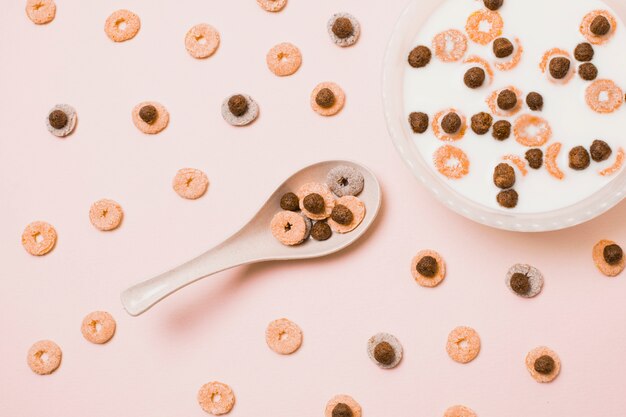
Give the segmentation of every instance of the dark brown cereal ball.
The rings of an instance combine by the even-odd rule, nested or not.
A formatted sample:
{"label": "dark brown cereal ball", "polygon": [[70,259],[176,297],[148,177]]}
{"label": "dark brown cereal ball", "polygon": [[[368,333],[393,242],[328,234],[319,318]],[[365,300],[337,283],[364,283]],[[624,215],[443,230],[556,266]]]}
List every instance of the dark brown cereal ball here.
{"label": "dark brown cereal ball", "polygon": [[234,116],[239,117],[244,115],[248,110],[248,103],[245,97],[241,94],[237,94],[229,98],[228,102],[228,106],[229,110]]}
{"label": "dark brown cereal ball", "polygon": [[512,188],[515,183],[516,178],[514,169],[509,165],[505,163],[500,163],[495,167],[493,177],[494,184],[499,188],[504,189]]}
{"label": "dark brown cereal ball", "polygon": [[605,261],[610,265],[616,265],[622,260],[623,256],[623,249],[618,245],[616,244],[606,245],[603,251],[603,256]]}
{"label": "dark brown cereal ball", "polygon": [[449,112],[451,113],[446,114],[442,120],[441,126],[445,133],[450,134],[454,134],[459,131],[461,127],[462,121],[458,114],[453,112]]}
{"label": "dark brown cereal ball", "polygon": [[352,410],[347,404],[343,403],[338,403],[333,409],[331,415],[331,417],[353,417],[353,412]]}
{"label": "dark brown cereal ball", "polygon": [[418,133],[420,134],[426,132],[429,126],[429,116],[422,112],[412,112],[409,116],[409,122],[412,129],[414,133]]}
{"label": "dark brown cereal ball", "polygon": [[484,0],[484,6],[493,11],[498,10],[503,4],[503,0]]}
{"label": "dark brown cereal ball", "polygon": [[437,261],[434,257],[430,256],[424,256],[419,261],[416,266],[416,270],[424,277],[431,278],[435,276],[438,270],[438,266]]}
{"label": "dark brown cereal ball", "polygon": [[498,193],[497,197],[497,201],[502,207],[507,208],[513,208],[517,205],[519,197],[517,192],[512,189],[508,189],[510,190],[505,190]]}
{"label": "dark brown cereal ball", "polygon": [[341,225],[348,225],[353,222],[354,216],[351,210],[347,207],[341,204],[336,204],[332,210],[331,215],[332,220],[336,222]]}
{"label": "dark brown cereal ball", "polygon": [[611,156],[612,152],[611,148],[605,141],[599,140],[594,140],[590,148],[591,154],[591,158],[596,162],[601,162],[607,160]]}
{"label": "dark brown cereal ball", "polygon": [[389,365],[393,363],[395,359],[395,352],[393,348],[389,342],[383,341],[376,345],[374,349],[374,357],[376,361],[384,365]]}
{"label": "dark brown cereal ball", "polygon": [[336,99],[334,94],[332,90],[328,88],[322,88],[317,94],[315,100],[318,105],[323,108],[328,108],[332,107],[335,103]]}
{"label": "dark brown cereal ball", "polygon": [[152,124],[156,121],[158,114],[158,112],[155,106],[151,105],[146,105],[141,108],[139,112],[139,116],[144,122],[148,124]]}
{"label": "dark brown cereal ball", "polygon": [[492,116],[490,114],[483,112],[473,115],[471,121],[471,127],[474,132],[479,135],[483,135],[487,133],[491,127],[493,120]]}
{"label": "dark brown cereal ball", "polygon": [[325,211],[325,202],[323,198],[320,194],[315,193],[311,193],[304,197],[303,201],[303,205],[305,209],[311,213],[315,214],[319,214]]}
{"label": "dark brown cereal ball", "polygon": [[332,26],[332,32],[340,39],[345,39],[353,35],[354,31],[353,25],[350,19],[344,17],[340,17],[335,20]]}
{"label": "dark brown cereal ball", "polygon": [[604,16],[599,15],[593,20],[590,26],[590,31],[594,34],[598,36],[603,36],[609,33],[611,29],[611,25],[608,19]]}
{"label": "dark brown cereal ball", "polygon": [[326,221],[318,221],[313,224],[311,231],[311,237],[318,241],[324,241],[330,238],[332,234],[331,228]]}
{"label": "dark brown cereal ball", "polygon": [[525,153],[525,158],[528,162],[530,167],[534,169],[540,169],[543,164],[543,151],[538,148],[534,148],[529,150]]}
{"label": "dark brown cereal ball", "polygon": [[67,124],[69,119],[66,113],[61,110],[57,109],[49,113],[48,119],[51,126],[55,129],[60,129],[64,128]]}
{"label": "dark brown cereal ball", "polygon": [[432,57],[432,52],[427,46],[419,45],[413,49],[410,53],[408,57],[408,61],[411,67],[416,68],[420,68],[424,67],[429,64]]}
{"label": "dark brown cereal ball", "polygon": [[582,146],[578,146],[571,149],[569,153],[569,167],[575,170],[583,170],[587,168],[590,164],[590,155],[588,151]]}
{"label": "dark brown cereal ball", "polygon": [[551,59],[549,65],[549,69],[550,73],[553,78],[558,80],[563,79],[567,76],[570,70],[571,64],[570,59],[563,57],[556,57]]}
{"label": "dark brown cereal ball", "polygon": [[515,293],[520,295],[524,295],[528,293],[531,289],[530,280],[528,276],[524,274],[517,272],[512,275],[510,282],[511,287]]}
{"label": "dark brown cereal ball", "polygon": [[486,74],[483,68],[477,67],[472,67],[465,73],[464,78],[464,82],[467,87],[474,89],[481,87],[483,85],[486,78]]}
{"label": "dark brown cereal ball", "polygon": [[506,111],[512,109],[516,107],[518,101],[517,96],[512,90],[506,89],[501,91],[498,95],[497,100],[497,104],[499,108]]}
{"label": "dark brown cereal ball", "polygon": [[543,97],[542,95],[536,92],[532,92],[527,95],[526,102],[529,108],[534,111],[541,111],[543,107],[544,102]]}
{"label": "dark brown cereal ball", "polygon": [[506,38],[497,38],[493,43],[493,49],[494,55],[498,58],[504,58],[508,57],[513,54],[514,50],[514,46],[510,40]]}
{"label": "dark brown cereal ball", "polygon": [[585,63],[579,66],[579,74],[582,79],[588,81],[592,81],[596,79],[598,75],[598,70],[596,66],[592,63]]}
{"label": "dark brown cereal ball", "polygon": [[547,355],[543,355],[538,358],[535,362],[533,367],[535,371],[539,373],[544,375],[549,374],[554,370],[555,366],[555,361],[551,356]]}
{"label": "dark brown cereal ball", "polygon": [[590,62],[593,58],[595,53],[593,47],[590,43],[585,42],[579,44],[575,49],[574,53],[575,59],[581,62]]}
{"label": "dark brown cereal ball", "polygon": [[512,127],[510,122],[505,120],[501,120],[494,123],[493,127],[492,136],[497,140],[502,141],[508,139],[510,136]]}
{"label": "dark brown cereal ball", "polygon": [[283,210],[294,211],[299,211],[299,200],[296,194],[292,192],[289,192],[284,194],[281,198],[280,202],[280,206]]}

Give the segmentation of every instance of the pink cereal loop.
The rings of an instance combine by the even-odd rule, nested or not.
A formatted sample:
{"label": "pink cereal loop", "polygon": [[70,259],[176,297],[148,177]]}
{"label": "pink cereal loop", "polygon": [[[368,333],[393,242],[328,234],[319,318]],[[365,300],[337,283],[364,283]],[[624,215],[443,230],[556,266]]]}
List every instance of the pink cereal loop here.
{"label": "pink cereal loop", "polygon": [[27,0],[26,5],[26,13],[29,19],[35,24],[40,25],[46,24],[54,20],[56,12],[56,3],[52,0]]}
{"label": "pink cereal loop", "polygon": [[[524,146],[531,147],[538,147],[543,145],[551,139],[552,135],[552,130],[547,120],[537,116],[525,114],[516,119],[513,126],[513,132],[517,142]],[[536,134],[529,134],[527,129],[531,127],[536,128],[537,130]]]}
{"label": "pink cereal loop", "polygon": [[173,179],[172,186],[175,192],[181,197],[192,200],[202,197],[207,191],[209,183],[207,175],[203,171],[192,168],[183,168],[178,171]]}
{"label": "pink cereal loop", "polygon": [[188,31],[185,37],[185,45],[186,49],[191,56],[197,59],[204,59],[213,55],[219,46],[220,42],[220,36],[218,31],[210,25],[202,23],[194,26]]}
{"label": "pink cereal loop", "polygon": [[514,39],[516,46],[514,55],[510,59],[505,62],[496,62],[495,65],[496,68],[501,71],[508,71],[513,69],[518,66],[524,53],[524,49],[518,37]]}
{"label": "pink cereal loop", "polygon": [[[580,31],[587,40],[592,44],[597,45],[601,45],[606,43],[612,38],[615,33],[617,26],[617,20],[612,14],[605,10],[596,10],[589,13],[584,17],[580,26]],[[608,34],[601,36],[596,35],[590,31],[590,26],[594,19],[599,16],[604,16],[609,21],[611,28]]]}
{"label": "pink cereal loop", "polygon": [[441,174],[450,179],[459,179],[465,176],[469,173],[470,166],[470,162],[466,154],[460,149],[451,145],[445,145],[439,148],[438,148],[434,155],[434,164],[436,168]]}
{"label": "pink cereal loop", "polygon": [[512,163],[519,169],[523,176],[526,176],[528,172],[527,170],[525,161],[523,159],[516,155],[505,155],[502,160],[509,161]]}
{"label": "pink cereal loop", "polygon": [[[498,12],[485,9],[473,13],[468,17],[466,25],[466,31],[469,37],[472,41],[481,45],[487,45],[501,35],[504,24],[502,17]],[[489,22],[490,27],[489,31],[485,32],[480,29],[480,26],[483,21]]]}
{"label": "pink cereal loop", "polygon": [[[461,32],[455,29],[451,29],[446,31],[445,31],[438,34],[433,38],[432,47],[437,57],[444,62],[455,62],[461,60],[467,51],[467,37]],[[451,42],[453,46],[451,50],[447,50],[448,42]]]}
{"label": "pink cereal loop", "polygon": [[114,335],[116,328],[116,323],[113,317],[108,312],[100,311],[94,311],[85,316],[81,325],[81,332],[84,338],[88,341],[95,344],[103,344],[109,341]]}
{"label": "pink cereal loop", "polygon": [[198,402],[204,411],[213,415],[221,415],[229,413],[232,409],[235,403],[235,396],[230,386],[220,382],[214,381],[204,384],[199,391],[197,397]]}
{"label": "pink cereal loop", "polygon": [[288,76],[294,74],[300,67],[302,63],[302,56],[300,50],[293,44],[285,42],[274,46],[268,52],[266,56],[266,62],[269,69],[277,76]]}
{"label": "pink cereal loop", "polygon": [[[486,101],[490,109],[491,113],[497,116],[502,117],[508,117],[516,115],[522,108],[522,92],[514,86],[509,86],[492,92]],[[503,110],[498,107],[497,102],[498,95],[504,90],[507,89],[513,91],[518,98],[516,106],[510,110]]]}
{"label": "pink cereal loop", "polygon": [[139,17],[134,13],[125,9],[121,9],[114,12],[108,17],[105,23],[105,32],[109,38],[115,42],[123,42],[134,38],[140,29],[141,25]]}
{"label": "pink cereal loop", "polygon": [[470,63],[477,64],[483,68],[489,77],[489,83],[490,85],[493,81],[494,76],[494,72],[489,62],[482,58],[476,55],[472,55],[465,59],[464,63]]}
{"label": "pink cereal loop", "polygon": [[556,159],[561,151],[562,144],[557,142],[550,145],[547,149],[545,159],[545,164],[546,168],[550,175],[560,180],[564,179],[564,173],[560,169],[557,164]]}
{"label": "pink cereal loop", "polygon": [[21,240],[24,248],[27,252],[34,256],[43,256],[50,252],[55,246],[57,238],[57,233],[53,226],[48,223],[41,221],[35,221],[26,226],[23,232]]}
{"label": "pink cereal loop", "polygon": [[55,371],[60,365],[62,357],[62,352],[59,346],[54,342],[50,340],[40,340],[31,346],[27,354],[27,362],[32,371],[40,375],[48,375]]}
{"label": "pink cereal loop", "polygon": [[624,148],[619,148],[618,152],[617,153],[616,160],[613,165],[599,172],[600,176],[609,176],[614,174],[619,171],[620,171],[623,166],[625,157],[625,153],[623,149]]}
{"label": "pink cereal loop", "polygon": [[[605,114],[612,113],[617,110],[622,106],[624,99],[624,93],[620,87],[615,84],[612,80],[604,79],[597,80],[587,87],[585,95],[585,99],[588,106],[594,111],[601,114]],[[603,94],[606,94],[606,100],[601,100]]]}
{"label": "pink cereal loop", "polygon": [[[467,128],[467,121],[465,116],[461,114],[454,108],[449,108],[436,113],[433,119],[432,124],[433,133],[439,140],[452,142],[453,141],[457,141],[463,138],[466,132]],[[457,133],[451,135],[446,133],[443,130],[440,123],[442,118],[449,113],[457,113],[461,119],[462,126]]]}
{"label": "pink cereal loop", "polygon": [[102,231],[110,231],[116,229],[121,224],[123,216],[123,211],[120,205],[115,201],[107,199],[104,199],[94,202],[90,208],[89,215],[90,221],[94,227]]}

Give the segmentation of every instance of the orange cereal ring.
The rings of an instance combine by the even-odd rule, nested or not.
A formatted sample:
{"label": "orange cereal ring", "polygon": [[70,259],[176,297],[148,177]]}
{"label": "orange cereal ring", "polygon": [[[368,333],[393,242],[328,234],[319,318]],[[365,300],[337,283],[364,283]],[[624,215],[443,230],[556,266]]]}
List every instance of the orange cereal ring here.
{"label": "orange cereal ring", "polygon": [[568,74],[565,78],[561,79],[556,79],[551,76],[549,70],[548,72],[548,67],[551,60],[556,57],[564,57],[570,60],[570,62],[573,62],[571,55],[568,51],[558,48],[554,48],[545,52],[539,65],[542,73],[546,74],[551,82],[561,84],[566,84],[574,77],[575,73],[575,67],[572,65]]}
{"label": "orange cereal ring", "polygon": [[302,243],[308,236],[310,232],[309,224],[303,215],[290,211],[282,211],[275,214],[270,223],[270,229],[273,236],[282,244],[288,246],[293,246]]}
{"label": "orange cereal ring", "polygon": [[[525,360],[526,366],[533,379],[541,383],[548,383],[555,379],[559,375],[561,364],[558,355],[553,351],[546,347],[542,346],[534,349],[528,353]],[[547,373],[540,373],[535,368],[535,361],[544,356],[548,356],[552,358],[554,363],[554,366],[551,372]]]}
{"label": "orange cereal ring", "polygon": [[57,233],[53,226],[43,221],[36,221],[31,223],[24,229],[21,240],[22,240],[22,244],[26,251],[32,255],[37,256],[41,256],[50,252],[55,246],[57,238]]}
{"label": "orange cereal ring", "polygon": [[[327,184],[311,182],[303,185],[295,192],[299,200],[300,209],[305,216],[313,220],[324,220],[330,216],[335,205],[335,198]],[[304,199],[310,194],[318,194],[324,199],[324,211],[320,213],[313,213],[307,210],[304,206]]]}
{"label": "orange cereal ring", "polygon": [[[332,411],[341,404],[347,406],[352,413],[345,413],[340,415],[350,415],[353,417],[362,417],[362,409],[359,403],[354,400],[351,396],[345,395],[337,395],[329,400],[325,408],[325,417],[332,417],[337,414]],[[340,407],[345,409],[345,407],[341,406]]]}
{"label": "orange cereal ring", "polygon": [[124,9],[122,9],[114,12],[106,19],[104,30],[108,37],[115,42],[123,42],[134,38],[140,29],[141,25],[139,17],[134,13]]}
{"label": "orange cereal ring", "polygon": [[[311,93],[310,104],[314,111],[323,116],[332,116],[341,111],[344,106],[346,97],[344,92],[340,86],[332,82],[324,82],[317,85]],[[320,105],[320,100],[317,98],[321,91],[327,89],[331,91],[333,96],[333,100],[329,106],[324,105]]]}
{"label": "orange cereal ring", "polygon": [[293,74],[300,68],[302,61],[302,56],[300,50],[293,44],[285,42],[286,43],[280,43],[269,50],[266,56],[266,62],[269,69],[277,76],[288,76]]}
{"label": "orange cereal ring", "polygon": [[620,108],[624,100],[624,94],[621,88],[616,85],[612,80],[603,79],[595,81],[586,88],[585,99],[588,106],[594,111],[601,114],[611,113]]}
{"label": "orange cereal ring", "polygon": [[[422,250],[416,254],[411,263],[411,273],[416,282],[421,286],[430,288],[435,287],[441,283],[444,279],[446,274],[446,265],[444,260],[437,252],[430,250]],[[429,256],[435,259],[437,264],[437,269],[434,276],[430,277],[423,275],[418,271],[418,264],[425,256]]]}
{"label": "orange cereal ring", "polygon": [[202,59],[207,58],[214,54],[220,43],[220,34],[215,28],[207,24],[202,23],[194,26],[188,31],[185,37],[185,45],[186,49],[191,56],[197,59]]}
{"label": "orange cereal ring", "polygon": [[551,139],[552,135],[552,130],[547,120],[537,116],[525,114],[517,118],[514,123],[513,130],[516,141],[524,146],[531,147],[538,147],[543,145]]}
{"label": "orange cereal ring", "polygon": [[114,335],[116,328],[116,323],[113,317],[108,312],[100,311],[97,311],[90,313],[83,319],[81,327],[81,332],[84,338],[88,341],[95,344],[103,344],[109,341]]}
{"label": "orange cereal ring", "polygon": [[26,13],[29,19],[34,23],[38,25],[46,24],[50,22],[55,18],[56,10],[56,3],[52,0],[27,0],[26,5]]}
{"label": "orange cereal ring", "polygon": [[110,231],[116,229],[121,224],[123,216],[123,211],[120,205],[115,201],[107,199],[102,199],[92,204],[88,215],[93,226],[102,231]]}
{"label": "orange cereal ring", "polygon": [[459,363],[464,364],[473,361],[480,352],[481,342],[478,333],[470,327],[460,326],[451,331],[448,337],[446,347],[447,352],[450,358]]}
{"label": "orange cereal ring", "polygon": [[341,233],[339,234],[347,233],[355,229],[364,220],[366,209],[364,203],[356,197],[352,196],[343,196],[336,200],[335,205],[342,205],[348,208],[353,213],[353,219],[348,225],[340,224],[333,220],[332,217],[328,219],[328,224],[334,232]]}
{"label": "orange cereal ring", "polygon": [[443,175],[450,179],[460,179],[469,173],[470,162],[466,154],[459,148],[449,145],[445,145],[439,148],[438,148],[434,155],[434,164],[437,170]]}
{"label": "orange cereal ring", "polygon": [[[522,108],[523,99],[522,92],[518,89],[512,86],[509,86],[492,92],[486,101],[492,113],[493,114],[500,117],[508,117],[513,116],[519,112]],[[498,100],[498,96],[502,90],[509,90],[515,93],[518,99],[516,106],[512,109],[508,110],[504,110],[498,107],[497,100]]]}
{"label": "orange cereal ring", "polygon": [[205,412],[215,415],[221,415],[229,413],[232,409],[235,403],[235,397],[231,387],[223,383],[214,381],[204,384],[200,389],[197,396],[197,399],[200,405]]}
{"label": "orange cereal ring", "polygon": [[[448,30],[438,34],[433,38],[432,47],[437,57],[444,62],[455,62],[461,60],[467,51],[467,37],[461,32],[454,29]],[[453,44],[451,48],[449,48],[449,43]]]}
{"label": "orange cereal ring", "polygon": [[477,417],[476,413],[468,407],[461,405],[455,405],[448,408],[444,413],[444,417]]}
{"label": "orange cereal ring", "polygon": [[178,171],[173,180],[172,186],[175,192],[180,196],[186,199],[194,200],[203,196],[207,191],[209,183],[207,175],[203,172],[197,169],[191,168],[183,168]]}
{"label": "orange cereal ring", "polygon": [[[605,10],[596,10],[587,14],[583,19],[580,26],[580,31],[583,35],[591,44],[600,45],[609,41],[615,33],[617,25],[617,20],[612,14]],[[597,35],[592,32],[590,28],[592,22],[599,16],[605,17],[610,23],[611,27],[608,33],[602,36]]]}
{"label": "orange cereal ring", "polygon": [[555,158],[557,158],[563,144],[557,142],[552,144],[547,148],[545,157],[544,161],[546,168],[550,175],[560,180],[564,178],[564,174],[559,168]]}
{"label": "orange cereal ring", "polygon": [[[439,139],[443,141],[455,141],[459,140],[463,138],[467,129],[467,121],[465,116],[453,108],[448,108],[450,109],[443,110],[435,114],[433,118],[432,125],[433,132],[435,136]],[[460,117],[461,121],[461,127],[457,133],[453,134],[449,134],[444,131],[441,126],[441,119],[449,113],[456,113]]]}
{"label": "orange cereal ring", "polygon": [[521,60],[524,50],[523,46],[518,38],[515,38],[515,51],[513,56],[509,59],[504,62],[496,62],[495,65],[496,68],[501,71],[508,71],[513,69],[518,66]]}
{"label": "orange cereal ring", "polygon": [[622,256],[622,257],[618,263],[612,265],[607,262],[604,257],[604,250],[607,246],[616,244],[615,242],[608,240],[601,240],[593,247],[592,256],[593,260],[596,266],[600,272],[609,277],[614,277],[618,275],[625,269],[626,263],[626,257]]}
{"label": "orange cereal ring", "polygon": [[51,340],[42,340],[33,344],[30,348],[27,354],[27,362],[32,371],[40,375],[48,375],[55,371],[60,365],[62,357],[62,352],[59,346]]}
{"label": "orange cereal ring", "polygon": [[[132,113],[132,119],[135,126],[142,132],[146,134],[158,134],[168,126],[169,122],[169,113],[165,107],[159,103],[155,102],[142,102],[133,108]],[[154,118],[147,118],[147,114],[141,111],[145,108],[154,108],[156,111]],[[142,116],[146,118],[145,121]]]}
{"label": "orange cereal ring", "polygon": [[292,354],[299,349],[302,343],[303,336],[302,331],[298,325],[285,318],[281,318],[273,321],[267,326],[265,336],[268,347],[275,352],[282,355]]}
{"label": "orange cereal ring", "polygon": [[523,159],[516,155],[505,155],[502,160],[509,161],[513,164],[519,169],[523,176],[527,175],[528,171],[526,167],[526,163]]}
{"label": "orange cereal ring", "polygon": [[609,176],[614,174],[619,171],[622,167],[624,163],[625,155],[623,148],[619,148],[617,153],[616,160],[613,165],[599,172],[600,176]]}
{"label": "orange cereal ring", "polygon": [[287,0],[257,0],[258,5],[266,11],[271,12],[277,12],[283,9],[286,5],[287,4]]}
{"label": "orange cereal ring", "polygon": [[[470,39],[475,42],[482,45],[487,45],[501,35],[504,24],[502,17],[498,12],[485,9],[473,13],[468,17],[466,25],[466,31]],[[481,30],[481,26],[485,21],[489,26],[489,30],[485,31]]]}
{"label": "orange cereal ring", "polygon": [[478,64],[485,72],[489,77],[489,83],[490,85],[493,81],[494,76],[494,72],[489,62],[484,59],[480,57],[475,55],[471,55],[466,60],[465,58],[464,63],[470,64]]}

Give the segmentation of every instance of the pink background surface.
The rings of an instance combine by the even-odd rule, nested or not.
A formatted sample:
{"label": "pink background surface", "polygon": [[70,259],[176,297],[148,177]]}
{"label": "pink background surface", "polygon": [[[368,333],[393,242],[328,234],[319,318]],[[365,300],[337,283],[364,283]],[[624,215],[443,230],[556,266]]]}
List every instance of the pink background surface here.
{"label": "pink background surface", "polygon": [[[603,278],[591,262],[591,247],[603,237],[626,243],[625,203],[599,219],[574,229],[548,234],[524,235],[492,230],[472,223],[442,208],[416,181],[395,153],[386,131],[380,99],[380,68],[387,40],[406,0],[391,0],[378,4],[353,0],[291,1],[281,14],[264,13],[253,0],[167,2],[58,0],[57,18],[49,25],[37,28],[24,16],[24,1],[4,2],[0,39],[0,227],[1,287],[0,301],[0,416],[204,416],[195,399],[202,383],[217,379],[232,385],[238,401],[230,416],[321,416],[328,398],[347,392],[363,405],[364,416],[440,416],[448,406],[462,402],[482,416],[622,416],[624,407],[626,280]],[[370,165],[381,181],[385,198],[380,217],[364,239],[342,253],[315,261],[263,264],[235,269],[194,284],[136,319],[125,314],[118,294],[130,285],[176,265],[222,241],[246,221],[284,178],[307,163],[343,157]],[[419,287],[408,272],[412,255],[424,248],[436,249],[447,259],[448,277],[436,290]],[[547,278],[543,293],[533,301],[517,298],[504,286],[505,271],[515,262],[528,262],[540,268]],[[287,316],[304,330],[304,345],[295,355],[284,357],[269,351],[263,338],[268,321]],[[365,354],[366,339],[381,330],[395,334],[405,347],[404,361],[393,371],[379,370]],[[466,366],[448,359],[444,347],[448,332],[457,325],[470,325],[479,331],[484,346],[478,358]],[[238,91],[252,95],[261,105],[261,116],[254,125],[237,130],[223,122],[219,109],[223,98]],[[527,350],[546,344],[558,352],[564,364],[556,382],[542,386],[530,378],[523,363]],[[223,42],[215,56],[203,62],[189,57],[182,44],[187,29],[198,22],[208,22],[220,30]],[[171,125],[159,136],[143,136],[131,123],[132,106],[144,100],[159,100],[171,111]],[[28,256],[19,243],[24,225],[39,219],[52,223],[60,234],[56,249],[45,258]],[[322,118],[309,109],[309,95],[316,83],[327,80],[338,82],[347,93],[347,107],[335,118]],[[63,365],[52,376],[37,376],[26,366],[25,355],[34,340],[53,338],[63,349]],[[351,11],[362,22],[363,34],[355,48],[341,49],[329,42],[325,22],[334,11]],[[293,77],[277,78],[266,69],[265,54],[270,47],[285,40],[300,46],[305,62]],[[113,11],[124,6],[140,15],[143,27],[134,41],[116,45],[103,34],[104,19]],[[177,169],[188,166],[204,169],[212,182],[206,197],[187,202],[176,195],[169,184]],[[84,314],[105,309],[116,317],[119,329],[111,342],[100,347],[84,341],[79,329]],[[88,221],[89,204],[100,198],[113,198],[122,204],[126,217],[121,229],[108,234],[95,230]],[[76,108],[80,119],[75,133],[63,141],[45,130],[44,117],[53,104],[67,102]]]}

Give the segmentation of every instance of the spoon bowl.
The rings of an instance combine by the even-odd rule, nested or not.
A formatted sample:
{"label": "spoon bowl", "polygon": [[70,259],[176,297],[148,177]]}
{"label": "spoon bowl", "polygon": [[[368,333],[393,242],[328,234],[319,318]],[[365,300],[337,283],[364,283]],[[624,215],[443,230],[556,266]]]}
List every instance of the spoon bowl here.
{"label": "spoon bowl", "polygon": [[[381,202],[381,192],[379,183],[373,173],[364,166],[348,161],[335,160],[317,163],[304,168],[297,172],[280,185],[252,219],[236,233],[222,243],[199,256],[169,271],[140,283],[122,292],[121,299],[123,306],[130,315],[138,316],[172,293],[198,280],[221,271],[245,264],[268,261],[307,259],[321,257],[340,251],[360,238],[372,224],[378,213]],[[327,241],[317,241],[309,239],[297,246],[285,246],[273,237],[270,228],[270,223],[274,215],[281,210],[279,202],[283,194],[296,191],[300,186],[308,182],[325,183],[327,174],[331,169],[341,165],[351,166],[364,176],[364,189],[357,197],[365,204],[366,212],[364,219],[356,229],[346,234],[334,233]]]}

